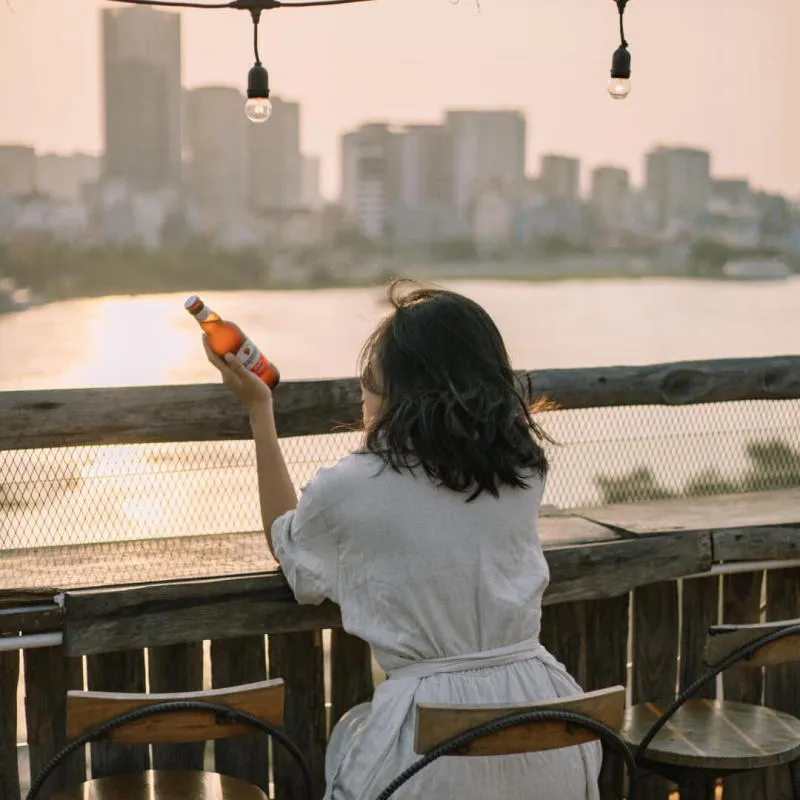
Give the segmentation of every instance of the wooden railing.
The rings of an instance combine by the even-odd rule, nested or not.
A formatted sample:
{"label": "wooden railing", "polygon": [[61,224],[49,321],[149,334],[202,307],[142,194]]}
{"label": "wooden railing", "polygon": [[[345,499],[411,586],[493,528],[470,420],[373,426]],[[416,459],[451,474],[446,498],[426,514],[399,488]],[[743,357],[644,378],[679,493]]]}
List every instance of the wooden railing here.
{"label": "wooden railing", "polygon": [[[20,794],[16,736],[20,654],[9,638],[27,646],[22,661],[29,760],[34,775],[65,742],[65,692],[74,686],[113,691],[168,691],[200,689],[204,682],[219,687],[275,676],[286,679],[286,728],[310,761],[318,789],[322,790],[324,753],[329,728],[348,708],[371,697],[374,675],[367,645],[341,630],[337,606],[298,607],[278,569],[257,574],[86,589],[76,586],[29,587],[20,573],[18,589],[0,594],[0,798],[16,800]],[[542,621],[541,639],[587,690],[626,683],[632,702],[672,695],[701,672],[704,633],[712,622],[746,622],[800,617],[800,488],[721,498],[697,498],[544,513],[539,529],[551,572]],[[116,443],[247,438],[247,420],[225,391],[215,386],[7,393],[0,396],[0,448],[18,449]],[[522,374],[530,398],[543,394],[564,408],[635,404],[689,404],[731,400],[800,398],[800,358],[784,358]],[[281,435],[320,434],[356,421],[361,406],[356,381],[289,382],[275,393]],[[293,767],[275,747],[271,765],[261,738],[252,736],[215,745],[213,759],[216,769],[266,786],[271,777],[277,799],[298,797],[299,782]],[[800,665],[729,671],[723,682],[725,697],[770,705],[800,715]],[[200,746],[134,748],[102,743],[91,746],[92,775],[145,766],[198,768],[208,756]],[[784,775],[776,770],[768,775],[731,778],[725,781],[725,799],[776,800],[789,795]],[[54,778],[51,789],[76,782],[86,774],[87,758],[73,757]],[[617,797],[618,774],[613,769],[603,775],[603,798]],[[668,784],[654,780],[648,790],[655,798],[667,798]],[[330,657],[330,681],[326,682],[324,661]]]}

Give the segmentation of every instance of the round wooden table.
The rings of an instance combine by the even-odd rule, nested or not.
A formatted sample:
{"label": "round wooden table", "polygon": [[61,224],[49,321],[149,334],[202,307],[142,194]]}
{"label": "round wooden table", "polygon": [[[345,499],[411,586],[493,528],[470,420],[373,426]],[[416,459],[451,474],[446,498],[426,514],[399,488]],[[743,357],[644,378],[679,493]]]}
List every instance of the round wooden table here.
{"label": "round wooden table", "polygon": [[[644,753],[645,761],[697,770],[722,771],[752,770],[788,763],[800,756],[800,720],[791,715],[765,707],[736,702],[705,699],[693,699],[686,702],[659,732]],[[621,736],[634,749],[673,700],[662,700],[637,705],[626,711]]]}
{"label": "round wooden table", "polygon": [[193,771],[151,771],[110,776],[88,781],[70,790],[53,795],[53,800],[268,800],[267,795],[259,788],[242,780],[211,772]]}

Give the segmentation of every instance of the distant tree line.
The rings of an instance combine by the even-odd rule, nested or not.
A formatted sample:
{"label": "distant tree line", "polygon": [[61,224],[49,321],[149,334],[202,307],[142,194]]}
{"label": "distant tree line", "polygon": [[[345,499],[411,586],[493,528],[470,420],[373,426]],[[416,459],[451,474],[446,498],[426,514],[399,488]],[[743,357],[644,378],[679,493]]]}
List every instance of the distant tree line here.
{"label": "distant tree line", "polygon": [[678,490],[672,490],[660,483],[651,468],[643,465],[619,476],[599,475],[594,480],[600,490],[604,504],[627,503],[686,497],[717,495],[770,490],[800,486],[800,449],[794,448],[781,440],[752,441],[745,447],[749,465],[740,476],[728,477],[715,467],[706,469],[694,475]]}

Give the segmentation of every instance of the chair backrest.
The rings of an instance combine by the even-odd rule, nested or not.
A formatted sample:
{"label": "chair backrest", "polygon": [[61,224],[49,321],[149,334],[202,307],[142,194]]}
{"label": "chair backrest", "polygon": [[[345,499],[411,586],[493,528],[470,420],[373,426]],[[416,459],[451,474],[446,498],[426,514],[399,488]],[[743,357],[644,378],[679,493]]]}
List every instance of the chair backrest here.
{"label": "chair backrest", "polygon": [[[787,628],[800,625],[800,619],[759,624],[712,626],[709,630],[704,653],[704,661],[707,666],[714,667],[735,651],[769,633],[774,633]],[[756,667],[800,661],[800,632],[796,632],[762,646],[746,659],[746,665]]]}
{"label": "chair backrest", "polygon": [[[461,705],[417,704],[415,751],[419,754],[424,754],[446,741],[482,724],[515,714],[539,710],[563,710],[589,717],[617,732],[621,729],[625,707],[625,687],[616,686],[557,700],[531,704],[465,706]],[[509,755],[554,749],[581,744],[599,738],[594,732],[564,722],[544,721],[527,724],[490,734],[473,741],[450,755]]]}
{"label": "chair backrest", "polygon": [[[74,740],[88,730],[121,714],[166,702],[201,701],[224,705],[251,714],[274,726],[283,725],[284,703],[284,679],[275,679],[255,683],[207,691],[160,694],[115,693],[88,691],[69,691],[67,695],[67,737]],[[161,713],[126,724],[111,731],[109,738],[126,744],[185,743],[221,739],[252,731],[247,725],[231,723],[217,718],[213,713],[195,710],[181,713]]]}

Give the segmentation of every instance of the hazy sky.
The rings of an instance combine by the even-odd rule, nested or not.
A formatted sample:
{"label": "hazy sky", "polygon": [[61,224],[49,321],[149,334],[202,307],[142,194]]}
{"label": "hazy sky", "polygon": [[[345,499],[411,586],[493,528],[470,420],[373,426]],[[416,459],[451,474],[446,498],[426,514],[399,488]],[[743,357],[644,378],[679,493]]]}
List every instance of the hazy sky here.
{"label": "hazy sky", "polygon": [[[303,149],[323,157],[323,187],[328,194],[339,187],[339,134],[367,119],[402,122],[437,121],[445,108],[524,108],[529,122],[529,171],[536,172],[543,151],[581,155],[585,168],[607,162],[628,166],[639,180],[644,151],[655,142],[696,145],[712,149],[712,171],[717,175],[749,175],[756,185],[800,197],[800,0],[631,0],[625,17],[633,62],[633,94],[624,102],[611,101],[605,89],[612,52],[617,45],[616,8],[612,0],[480,0],[480,12],[474,0],[375,0],[371,3],[325,9],[282,9],[264,14],[261,27],[262,59],[270,71],[273,94],[302,102]],[[45,151],[101,151],[100,97],[99,9],[110,4],[94,0],[0,0],[0,142],[30,143]],[[243,87],[252,61],[250,18],[244,11],[183,11],[183,73],[187,88],[216,83]]]}

